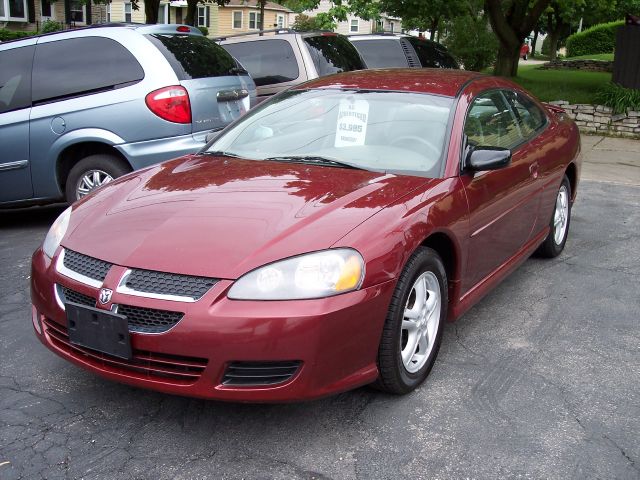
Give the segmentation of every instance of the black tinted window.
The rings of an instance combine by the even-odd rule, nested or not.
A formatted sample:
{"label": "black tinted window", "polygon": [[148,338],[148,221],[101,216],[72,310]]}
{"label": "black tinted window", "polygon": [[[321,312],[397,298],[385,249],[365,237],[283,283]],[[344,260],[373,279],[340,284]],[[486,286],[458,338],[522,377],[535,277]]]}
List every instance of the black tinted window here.
{"label": "black tinted window", "polygon": [[30,91],[31,89],[31,70],[35,46],[27,46],[29,47],[16,48],[0,52],[0,113],[25,108],[31,105]]}
{"label": "black tinted window", "polygon": [[372,40],[362,40],[352,42],[363,58],[368,68],[381,68],[404,67],[408,67],[408,63],[399,41],[395,39],[376,39]]}
{"label": "black tinted window", "polygon": [[298,78],[299,70],[293,49],[287,41],[278,39],[236,43],[224,45],[223,48],[237,59],[249,72],[257,86],[268,85],[292,81]]}
{"label": "black tinted window", "polygon": [[135,58],[124,46],[111,39],[99,37],[84,37],[39,44],[36,49],[33,72],[33,101],[36,102],[92,93],[139,81],[144,78],[144,71]]}
{"label": "black tinted window", "polygon": [[407,37],[417,54],[423,67],[438,68],[450,68],[455,69],[459,68],[456,62],[453,58],[442,46],[437,43],[426,40],[413,37]]}
{"label": "black tinted window", "polygon": [[308,37],[304,38],[319,76],[323,76],[341,72],[364,69],[365,67],[360,56],[354,46],[344,37],[336,35],[321,35],[323,36]]}
{"label": "black tinted window", "polygon": [[156,34],[147,36],[162,53],[169,62],[180,80],[246,74],[245,70],[237,63],[231,55],[213,41],[202,36],[184,35],[171,35]]}

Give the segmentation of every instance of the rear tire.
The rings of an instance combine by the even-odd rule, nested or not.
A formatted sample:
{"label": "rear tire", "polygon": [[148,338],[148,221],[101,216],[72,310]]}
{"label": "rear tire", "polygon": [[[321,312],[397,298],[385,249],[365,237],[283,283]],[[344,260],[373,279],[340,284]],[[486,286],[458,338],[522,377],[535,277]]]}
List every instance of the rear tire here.
{"label": "rear tire", "polygon": [[443,262],[435,250],[421,246],[410,258],[401,274],[392,298],[383,330],[378,355],[379,378],[373,386],[381,390],[398,395],[411,392],[426,379],[434,364],[441,342],[444,322],[447,314],[448,300],[447,278]]}
{"label": "rear tire", "polygon": [[130,166],[120,158],[116,156],[107,154],[94,154],[86,157],[77,162],[70,171],[66,181],[65,190],[66,201],[71,204],[101,186],[131,171]]}
{"label": "rear tire", "polygon": [[536,254],[539,256],[547,258],[553,258],[559,255],[563,250],[567,240],[569,231],[571,215],[571,185],[567,176],[565,175],[560,186],[556,197],[556,201],[550,221],[550,230],[548,236],[538,248]]}

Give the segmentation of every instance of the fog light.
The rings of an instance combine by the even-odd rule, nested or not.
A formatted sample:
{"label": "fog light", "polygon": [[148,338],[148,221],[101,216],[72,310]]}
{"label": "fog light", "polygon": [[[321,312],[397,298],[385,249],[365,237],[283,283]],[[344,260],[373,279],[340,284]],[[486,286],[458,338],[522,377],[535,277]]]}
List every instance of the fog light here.
{"label": "fog light", "polygon": [[32,319],[33,325],[37,333],[41,335],[42,331],[40,323],[40,315],[36,308],[32,304]]}

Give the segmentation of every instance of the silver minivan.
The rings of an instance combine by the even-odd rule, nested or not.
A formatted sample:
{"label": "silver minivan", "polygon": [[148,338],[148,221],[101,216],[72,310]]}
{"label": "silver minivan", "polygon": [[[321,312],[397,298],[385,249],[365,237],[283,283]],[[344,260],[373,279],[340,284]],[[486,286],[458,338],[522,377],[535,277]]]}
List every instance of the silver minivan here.
{"label": "silver minivan", "polygon": [[185,154],[195,152],[204,145],[208,133],[222,128],[245,113],[256,94],[254,82],[241,65],[216,43],[204,37],[198,29],[183,25],[104,25],[26,38],[0,44],[0,207],[63,200],[73,202],[97,187],[127,172]]}

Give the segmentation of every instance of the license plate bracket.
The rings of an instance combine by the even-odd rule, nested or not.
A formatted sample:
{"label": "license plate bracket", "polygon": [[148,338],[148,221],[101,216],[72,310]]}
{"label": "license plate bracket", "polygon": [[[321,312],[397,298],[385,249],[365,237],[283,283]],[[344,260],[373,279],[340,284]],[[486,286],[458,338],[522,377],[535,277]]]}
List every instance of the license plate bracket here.
{"label": "license plate bracket", "polygon": [[71,302],[66,302],[65,306],[67,317],[69,339],[71,343],[123,359],[132,360],[132,351],[127,316]]}

